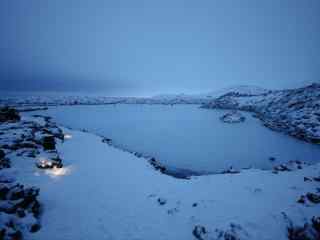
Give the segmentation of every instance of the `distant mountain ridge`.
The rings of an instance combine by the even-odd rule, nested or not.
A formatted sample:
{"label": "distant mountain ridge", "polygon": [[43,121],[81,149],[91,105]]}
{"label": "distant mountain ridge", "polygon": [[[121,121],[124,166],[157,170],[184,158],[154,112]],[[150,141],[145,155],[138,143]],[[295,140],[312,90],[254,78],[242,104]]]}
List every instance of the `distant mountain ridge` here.
{"label": "distant mountain ridge", "polygon": [[236,93],[242,95],[250,95],[255,96],[269,93],[272,90],[265,89],[257,86],[243,85],[238,85],[240,86],[236,86],[225,88],[220,90],[208,92],[209,93],[195,94],[186,94],[182,93],[178,94],[164,94],[156,95],[151,98],[155,99],[201,99],[216,98],[232,92],[232,93]]}
{"label": "distant mountain ridge", "polygon": [[251,97],[256,96],[263,96],[273,94],[280,92],[291,91],[289,90],[269,90],[257,86],[239,85],[240,86],[235,86],[205,93],[193,94],[187,94],[183,93],[177,94],[162,94],[151,97],[119,97],[97,96],[83,96],[85,95],[77,96],[68,95],[42,96],[36,96],[32,95],[28,96],[16,96],[10,97],[0,96],[0,105],[25,106],[39,106],[62,105],[92,105],[115,104],[121,103],[126,104],[164,104],[168,105],[181,104],[208,104],[216,99],[226,95],[235,96]]}

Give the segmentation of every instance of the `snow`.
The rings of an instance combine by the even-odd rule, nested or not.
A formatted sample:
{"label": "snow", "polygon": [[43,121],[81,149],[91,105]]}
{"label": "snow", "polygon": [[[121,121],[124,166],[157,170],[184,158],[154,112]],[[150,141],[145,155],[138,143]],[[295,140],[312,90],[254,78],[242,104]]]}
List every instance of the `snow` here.
{"label": "snow", "polygon": [[[18,180],[41,188],[40,200],[44,205],[44,211],[41,221],[43,227],[39,232],[27,235],[25,239],[57,239],[61,240],[78,239],[193,239],[192,230],[197,225],[205,226],[207,230],[213,234],[215,229],[228,230],[231,223],[239,224],[248,234],[248,239],[287,239],[286,234],[287,224],[281,212],[285,212],[294,222],[301,223],[315,215],[320,213],[319,205],[311,204],[307,207],[296,202],[300,195],[310,191],[314,191],[319,184],[315,182],[303,182],[303,176],[318,176],[320,168],[318,163],[297,171],[274,174],[270,171],[252,170],[246,170],[239,174],[212,175],[208,176],[194,177],[190,180],[180,180],[159,173],[153,170],[147,162],[130,154],[111,147],[101,141],[100,137],[87,133],[63,129],[65,133],[73,137],[57,147],[64,161],[66,171],[52,178],[50,170],[43,171],[35,168],[30,158],[18,158],[14,160],[15,164],[14,170]],[[162,206],[158,202],[158,198],[167,200]],[[192,205],[197,202],[196,208]]]}
{"label": "snow", "polygon": [[[288,239],[288,227],[301,226],[310,221],[312,217],[320,215],[319,192],[320,164],[307,165],[296,162],[290,162],[290,171],[286,171],[289,165],[281,165],[273,171],[254,169],[243,170],[239,173],[210,175],[193,177],[189,180],[174,178],[154,170],[150,163],[144,159],[105,143],[102,137],[86,132],[63,128],[64,142],[58,127],[54,123],[31,117],[24,117],[21,122],[0,124],[0,145],[15,144],[20,138],[29,143],[35,140],[37,146],[36,157],[30,157],[26,148],[17,149],[5,148],[5,157],[10,159],[11,168],[3,168],[0,172],[0,179],[3,185],[19,183],[40,188],[39,200],[43,207],[40,220],[41,230],[30,234],[30,227],[39,221],[30,214],[23,218],[19,218],[14,214],[0,213],[0,226],[11,220],[17,223],[23,231],[24,239],[36,240],[45,239],[49,240],[92,239],[138,239],[142,240],[153,239],[191,239],[220,240],[224,239],[261,240],[273,239],[282,240]],[[319,86],[314,86],[301,89],[282,91],[275,91],[262,95],[233,93],[222,98],[222,103],[232,108],[247,110],[262,114],[261,118],[265,124],[284,123],[295,129],[300,129],[305,136],[319,139]],[[39,148],[37,141],[46,133],[46,129],[54,132],[57,143],[57,151],[49,153]],[[54,157],[62,157],[63,168],[43,169],[37,168],[35,163],[42,157],[50,158],[52,153]],[[132,98],[132,102],[154,102]],[[234,130],[236,126],[244,125],[251,119],[249,117],[244,124],[230,125]],[[275,132],[286,139],[288,144],[290,138]],[[311,226],[307,224],[307,231],[312,232]],[[84,103],[88,103],[88,99],[79,98]],[[0,204],[6,204],[11,202],[1,200]],[[318,145],[302,142],[311,146],[319,147]],[[68,102],[71,98],[65,98],[62,103]],[[267,151],[272,143],[263,148]],[[193,146],[185,144],[185,149]],[[299,202],[303,197],[305,204]],[[310,195],[316,200],[311,202]],[[32,135],[34,140],[27,140]]]}
{"label": "snow", "polygon": [[318,132],[318,128],[320,125],[320,85],[316,83],[302,88],[276,91],[271,91],[266,94],[256,96],[248,95],[243,95],[231,92],[216,99],[210,101],[202,106],[204,108],[232,109],[253,112],[261,119],[265,126],[275,130],[284,132],[290,135],[303,140],[314,143],[320,143],[320,136]]}

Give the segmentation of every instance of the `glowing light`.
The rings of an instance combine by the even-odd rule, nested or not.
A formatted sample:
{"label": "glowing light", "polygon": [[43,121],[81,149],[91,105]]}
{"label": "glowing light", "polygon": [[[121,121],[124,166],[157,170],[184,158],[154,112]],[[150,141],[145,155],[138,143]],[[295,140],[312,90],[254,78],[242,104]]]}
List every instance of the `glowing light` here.
{"label": "glowing light", "polygon": [[71,174],[72,170],[72,166],[66,166],[68,167],[64,167],[60,168],[54,167],[52,169],[48,169],[44,172],[48,175],[53,178],[55,178],[68,175]]}
{"label": "glowing light", "polygon": [[73,136],[69,134],[65,134],[64,137],[64,139],[71,139],[72,137]]}

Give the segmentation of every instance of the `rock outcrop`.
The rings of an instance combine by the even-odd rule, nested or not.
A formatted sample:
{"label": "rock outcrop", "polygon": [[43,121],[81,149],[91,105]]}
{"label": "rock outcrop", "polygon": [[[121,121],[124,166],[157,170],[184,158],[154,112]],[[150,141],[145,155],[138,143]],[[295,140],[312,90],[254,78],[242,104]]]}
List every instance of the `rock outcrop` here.
{"label": "rock outcrop", "polygon": [[240,123],[245,121],[245,117],[238,111],[232,111],[230,112],[229,112],[220,117],[220,120],[226,123]]}
{"label": "rock outcrop", "polygon": [[12,108],[7,107],[3,107],[1,108],[0,109],[0,123],[3,122],[13,122],[20,121],[20,116],[17,110],[16,110]]}
{"label": "rock outcrop", "polygon": [[22,239],[27,231],[32,233],[38,231],[41,227],[39,218],[41,211],[41,206],[38,199],[40,189],[33,187],[26,187],[20,183],[16,182],[15,178],[10,177],[10,170],[3,170],[11,167],[11,162],[20,157],[26,157],[34,159],[35,166],[42,169],[59,168],[63,167],[62,161],[56,148],[56,143],[64,141],[64,135],[61,129],[51,122],[50,118],[43,118],[44,121],[38,121],[38,119],[25,120],[21,120],[16,110],[9,108],[0,109],[0,117],[1,121],[0,128],[1,135],[0,140],[0,239],[13,239],[17,240]]}

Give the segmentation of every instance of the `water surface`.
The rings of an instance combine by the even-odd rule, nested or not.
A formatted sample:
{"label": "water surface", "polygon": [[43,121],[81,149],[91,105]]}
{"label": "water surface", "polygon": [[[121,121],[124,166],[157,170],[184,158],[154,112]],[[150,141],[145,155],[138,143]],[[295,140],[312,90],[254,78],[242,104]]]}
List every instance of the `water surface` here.
{"label": "water surface", "polygon": [[[124,148],[152,156],[168,167],[191,170],[199,173],[212,172],[219,172],[232,166],[236,168],[246,168],[251,167],[265,169],[270,169],[272,165],[294,160],[298,160],[313,163],[317,161],[317,156],[320,156],[320,147],[295,139],[291,137],[271,130],[263,126],[259,120],[254,118],[249,114],[245,112],[246,122],[237,124],[227,124],[220,121],[219,117],[227,111],[221,110],[202,109],[195,105],[176,105],[172,106],[162,105],[134,105],[119,104],[115,105],[93,106],[65,106],[53,107],[45,112],[60,124],[77,129],[85,129],[112,139],[114,143]],[[276,157],[275,163],[270,161],[269,157]]]}

